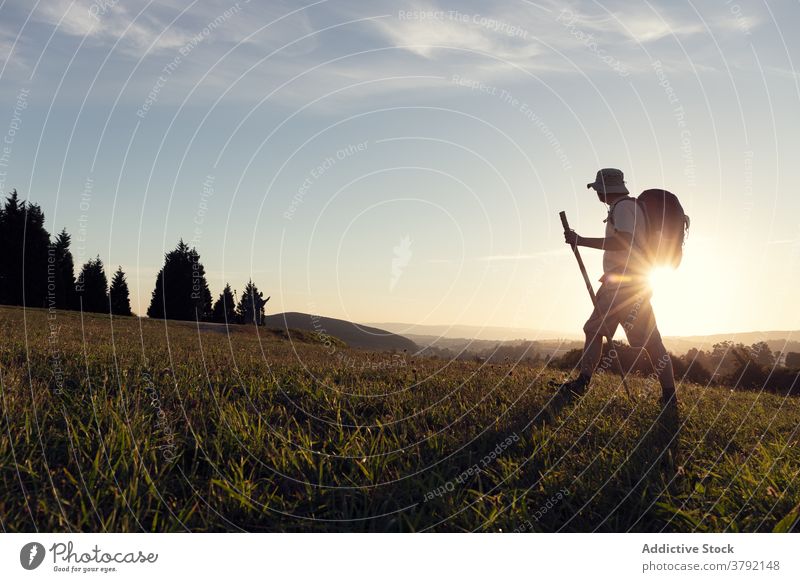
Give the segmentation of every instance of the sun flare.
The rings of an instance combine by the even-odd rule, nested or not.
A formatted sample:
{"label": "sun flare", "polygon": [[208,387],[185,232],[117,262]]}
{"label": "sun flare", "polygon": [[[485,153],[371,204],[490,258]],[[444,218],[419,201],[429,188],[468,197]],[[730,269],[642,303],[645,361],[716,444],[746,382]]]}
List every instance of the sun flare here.
{"label": "sun flare", "polygon": [[668,267],[655,267],[650,272],[648,276],[650,287],[656,292],[660,292],[664,294],[669,294],[670,288],[675,285],[676,275],[675,269]]}

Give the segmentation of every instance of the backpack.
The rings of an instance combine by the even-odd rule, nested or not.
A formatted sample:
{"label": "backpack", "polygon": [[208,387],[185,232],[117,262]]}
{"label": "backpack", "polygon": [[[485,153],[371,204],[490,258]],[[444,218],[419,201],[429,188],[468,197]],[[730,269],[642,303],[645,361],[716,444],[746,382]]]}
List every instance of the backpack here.
{"label": "backpack", "polygon": [[637,206],[644,212],[647,226],[647,235],[646,252],[649,263],[653,266],[668,266],[676,269],[680,264],[682,259],[684,241],[690,225],[690,220],[676,196],[670,192],[662,189],[649,189],[644,191],[636,198]]}

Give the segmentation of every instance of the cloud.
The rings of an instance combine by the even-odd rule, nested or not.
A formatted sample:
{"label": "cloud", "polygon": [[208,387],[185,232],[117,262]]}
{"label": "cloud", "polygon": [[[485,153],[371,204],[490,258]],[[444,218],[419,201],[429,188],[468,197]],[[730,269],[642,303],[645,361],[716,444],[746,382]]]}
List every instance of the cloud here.
{"label": "cloud", "polygon": [[620,30],[626,34],[634,42],[643,44],[674,36],[684,38],[691,35],[702,33],[705,29],[700,21],[692,22],[681,22],[662,14],[658,15],[652,14],[625,15],[618,24]]}
{"label": "cloud", "polygon": [[[125,2],[109,0],[48,0],[35,15],[35,19],[58,27],[58,32],[69,36],[82,37],[87,36],[98,44],[110,46],[120,40],[119,47],[123,53],[138,57],[146,50],[150,53],[179,50],[204,30],[211,29],[209,44],[223,45],[225,50],[240,43],[251,44],[267,50],[275,48],[308,34],[312,30],[306,13],[295,6],[283,6],[284,2],[258,3],[249,0],[219,1],[162,0],[158,2],[143,0],[129,0]],[[303,43],[303,51],[307,51],[312,42]],[[295,47],[289,54],[299,54]],[[277,19],[278,23],[266,26]]]}
{"label": "cloud", "polygon": [[2,71],[2,77],[6,80],[11,72],[27,71],[28,67],[27,59],[24,58],[21,50],[24,39],[17,39],[17,32],[9,30],[6,23],[0,23],[0,71]]}
{"label": "cloud", "polygon": [[11,59],[12,53],[13,40],[8,40],[0,36],[0,70],[4,69],[8,64],[13,64],[16,60]]}
{"label": "cloud", "polygon": [[792,80],[796,82],[800,79],[800,71],[798,71],[787,68],[775,66],[767,66],[763,68],[766,72],[783,78]]}
{"label": "cloud", "polygon": [[[700,17],[692,11],[669,4],[649,4],[645,6],[613,1],[602,4],[557,0],[543,0],[523,6],[513,3],[482,4],[470,11],[468,3],[418,2],[397,10],[395,3],[373,2],[376,11],[383,7],[390,16],[371,22],[375,32],[384,42],[399,47],[418,58],[418,66],[430,65],[430,69],[458,73],[457,67],[468,67],[473,76],[480,74],[483,80],[498,80],[520,76],[520,68],[536,73],[570,73],[576,67],[588,73],[615,72],[606,60],[613,58],[629,70],[650,73],[648,66],[652,58],[645,53],[647,45],[666,39],[674,39],[683,42],[706,33],[706,28]],[[724,14],[715,19],[705,19],[713,29],[717,20],[722,33],[731,28],[730,18]],[[660,46],[662,57],[683,55],[677,46]]]}
{"label": "cloud", "polygon": [[[315,111],[337,111],[358,106],[375,97],[400,98],[417,91],[431,98],[453,89],[453,75],[499,86],[528,79],[524,73],[574,75],[576,68],[588,75],[616,74],[614,69],[564,24],[566,14],[582,33],[591,34],[607,58],[619,61],[629,71],[651,75],[650,58],[639,44],[659,42],[659,59],[687,71],[686,55],[668,39],[674,34],[683,40],[701,36],[703,25],[697,14],[670,4],[641,6],[610,0],[602,5],[556,0],[522,3],[517,0],[498,3],[449,2],[445,0],[413,0],[400,8],[389,0],[320,2],[307,0],[304,6],[290,0],[263,2],[220,0],[48,0],[37,8],[32,19],[38,26],[27,26],[12,59],[17,64],[37,59],[55,26],[55,47],[60,37],[89,38],[80,55],[80,66],[86,75],[107,56],[104,52],[117,42],[110,69],[95,89],[114,91],[120,81],[112,66],[121,59],[131,62],[148,53],[140,70],[150,88],[153,76],[201,32],[228,11],[238,11],[212,30],[169,78],[170,89],[158,97],[162,103],[179,100],[202,78],[202,86],[195,91],[196,98],[212,99],[232,86],[225,99],[252,99],[286,83],[269,101],[293,107],[329,93],[333,94],[314,106]],[[69,52],[47,51],[46,65],[56,69]],[[723,9],[725,22],[721,30],[730,30],[733,20]],[[700,55],[692,61],[696,70],[705,70]],[[0,34],[0,49],[8,46],[8,40]],[[11,19],[21,26],[26,14]]]}
{"label": "cloud", "polygon": [[540,53],[540,49],[533,40],[530,32],[515,24],[513,20],[505,20],[501,17],[489,16],[455,10],[443,10],[433,5],[415,5],[412,9],[395,11],[387,18],[375,19],[373,23],[377,30],[390,43],[426,59],[437,57],[453,49],[473,51],[503,60],[514,62],[528,62]]}
{"label": "cloud", "polygon": [[[566,246],[532,253],[519,253],[486,255],[473,258],[472,260],[479,262],[498,263],[527,261],[545,259],[568,254],[569,250]],[[457,262],[452,259],[440,259],[432,258],[425,261],[430,264],[454,264]]]}
{"label": "cloud", "polygon": [[[626,43],[643,44],[651,43],[669,37],[674,37],[680,40],[702,33],[706,30],[700,16],[680,5],[664,3],[635,4],[628,2],[607,2],[602,4],[573,2],[566,4],[562,2],[550,1],[549,5],[556,14],[558,22],[563,25],[568,22],[586,31],[594,34],[609,46]],[[721,27],[728,28],[730,19],[726,17],[705,20],[710,27]]]}
{"label": "cloud", "polygon": [[122,37],[121,48],[139,55],[144,48],[155,51],[179,48],[189,41],[190,35],[170,26],[168,20],[146,14],[136,17],[145,3],[124,3],[99,2],[91,0],[51,0],[40,5],[40,9],[35,15],[36,19],[56,26],[59,33],[71,36],[82,37],[86,36],[100,43],[113,43]]}
{"label": "cloud", "polygon": [[491,255],[479,257],[476,260],[483,262],[510,262],[542,259],[567,254],[568,250],[565,244],[564,248],[551,249],[534,253],[525,253],[509,254]]}

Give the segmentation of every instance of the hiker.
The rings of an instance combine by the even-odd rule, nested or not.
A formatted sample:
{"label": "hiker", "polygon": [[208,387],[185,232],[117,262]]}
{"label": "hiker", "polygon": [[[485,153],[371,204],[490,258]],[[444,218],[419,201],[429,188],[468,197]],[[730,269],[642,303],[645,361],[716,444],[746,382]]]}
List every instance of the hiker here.
{"label": "hiker", "polygon": [[573,230],[565,231],[565,240],[567,244],[603,250],[603,274],[600,287],[596,294],[596,306],[583,328],[586,338],[577,378],[560,386],[575,393],[585,392],[601,358],[603,337],[612,338],[618,326],[622,324],[631,346],[646,349],[662,388],[662,403],[676,405],[677,399],[672,364],[657,327],[650,300],[652,294],[647,278],[650,265],[646,257],[647,223],[645,215],[634,198],[630,197],[624,182],[623,172],[617,169],[609,168],[597,171],[595,182],[586,185],[595,190],[600,201],[609,206],[604,238],[588,238],[580,236]]}

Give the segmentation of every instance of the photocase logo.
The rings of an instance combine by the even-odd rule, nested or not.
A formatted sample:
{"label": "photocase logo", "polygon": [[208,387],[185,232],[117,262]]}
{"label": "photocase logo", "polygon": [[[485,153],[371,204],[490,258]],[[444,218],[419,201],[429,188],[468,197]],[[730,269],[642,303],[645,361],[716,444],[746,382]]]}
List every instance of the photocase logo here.
{"label": "photocase logo", "polygon": [[40,566],[45,557],[45,549],[43,545],[37,542],[30,542],[23,546],[20,552],[20,562],[23,568],[27,570],[33,570]]}
{"label": "photocase logo", "polygon": [[404,270],[408,265],[412,256],[411,246],[412,242],[409,235],[405,235],[397,245],[393,247],[394,255],[391,264],[391,268],[390,291],[393,291]]}

